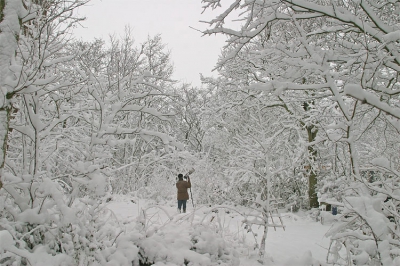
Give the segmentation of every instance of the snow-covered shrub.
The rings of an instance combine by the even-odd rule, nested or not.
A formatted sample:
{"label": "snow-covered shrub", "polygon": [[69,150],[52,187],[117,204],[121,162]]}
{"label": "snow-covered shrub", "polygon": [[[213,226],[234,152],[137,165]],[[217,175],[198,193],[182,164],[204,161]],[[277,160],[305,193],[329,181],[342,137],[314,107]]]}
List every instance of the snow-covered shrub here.
{"label": "snow-covered shrub", "polygon": [[165,223],[156,225],[149,220],[154,215],[145,215],[145,210],[137,219],[136,224],[132,225],[141,232],[142,236],[133,242],[139,247],[140,261],[142,265],[166,265],[170,264],[175,265],[181,265],[206,266],[219,265],[232,266],[239,265],[238,255],[231,242],[226,240],[222,235],[215,231],[213,227],[192,221],[194,217],[187,215],[175,217],[170,217],[170,220]]}
{"label": "snow-covered shrub", "polygon": [[307,209],[309,206],[309,202],[307,194],[308,187],[307,184],[308,184],[306,176],[301,172],[297,172],[292,174],[288,173],[277,178],[272,187],[273,191],[272,190],[273,195],[283,203],[286,210],[294,212],[298,211],[300,209]]}
{"label": "snow-covered shrub", "polygon": [[[5,193],[1,193],[0,198],[3,203],[0,209],[1,218],[0,223],[2,230],[0,236],[0,243],[2,243],[0,250],[0,257],[1,265],[72,265],[118,265],[112,262],[119,261],[121,265],[132,265],[132,261],[138,261],[138,249],[130,239],[135,236],[132,232],[126,233],[110,211],[105,208],[105,201],[86,198],[76,199],[72,206],[68,206],[63,200],[61,189],[49,180],[43,184],[37,184],[37,193],[43,193],[44,197],[35,200],[41,203],[32,208],[20,201],[18,206],[15,199],[5,197]],[[11,206],[28,207],[21,212],[17,207],[12,208]]]}
{"label": "snow-covered shrub", "polygon": [[400,222],[399,216],[400,208],[400,190],[398,182],[393,182],[397,179],[393,176],[385,180],[381,179],[376,182],[368,183],[363,183],[370,193],[365,193],[361,196],[345,197],[343,202],[345,206],[340,221],[335,223],[327,235],[331,237],[331,245],[329,251],[329,262],[338,264],[345,263],[349,263],[355,265],[398,265],[400,262]]}
{"label": "snow-covered shrub", "polygon": [[229,243],[218,234],[209,227],[203,225],[199,225],[194,227],[190,233],[191,238],[192,246],[191,250],[195,251],[200,254],[203,254],[210,258],[214,262],[218,262],[217,266],[218,265],[239,265],[239,260],[235,251],[229,245]]}
{"label": "snow-covered shrub", "polygon": [[235,252],[227,243],[224,239],[209,228],[199,225],[195,225],[191,228],[172,223],[157,231],[147,237],[136,242],[140,249],[140,254],[142,263],[157,263],[161,262],[179,265],[202,265],[206,266],[217,265],[223,265],[230,266],[239,265],[239,260]]}
{"label": "snow-covered shrub", "polygon": [[233,202],[232,194],[229,193],[230,189],[228,179],[223,176],[216,173],[209,167],[208,171],[204,169],[200,169],[199,173],[197,174],[197,178],[192,181],[194,185],[193,190],[195,193],[196,199],[196,203],[201,204],[205,204],[214,205],[223,204],[227,202]]}
{"label": "snow-covered shrub", "polygon": [[318,195],[319,201],[322,202],[327,199],[334,200],[340,202],[342,202],[343,196],[345,196],[345,192],[349,185],[348,178],[349,177],[343,176],[338,177],[332,174],[324,178],[320,183],[320,187]]}

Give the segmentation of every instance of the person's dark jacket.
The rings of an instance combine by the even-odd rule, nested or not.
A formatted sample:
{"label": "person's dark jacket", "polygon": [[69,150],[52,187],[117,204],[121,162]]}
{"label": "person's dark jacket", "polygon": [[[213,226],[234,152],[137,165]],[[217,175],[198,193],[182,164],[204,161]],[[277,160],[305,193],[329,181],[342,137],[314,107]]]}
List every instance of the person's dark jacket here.
{"label": "person's dark jacket", "polygon": [[189,200],[189,195],[187,191],[188,188],[191,188],[191,185],[190,178],[188,178],[187,181],[182,180],[177,182],[176,184],[177,192],[177,200]]}

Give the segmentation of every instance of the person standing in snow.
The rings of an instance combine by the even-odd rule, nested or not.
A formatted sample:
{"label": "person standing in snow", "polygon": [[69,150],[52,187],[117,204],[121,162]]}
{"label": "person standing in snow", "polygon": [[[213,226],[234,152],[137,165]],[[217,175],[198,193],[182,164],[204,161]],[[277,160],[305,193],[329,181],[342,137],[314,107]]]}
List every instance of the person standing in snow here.
{"label": "person standing in snow", "polygon": [[191,188],[191,184],[190,179],[188,175],[185,176],[186,181],[183,180],[183,174],[179,174],[178,177],[178,182],[176,183],[177,193],[178,206],[178,210],[180,213],[183,206],[183,213],[186,213],[186,203],[188,199],[189,201],[189,195],[187,191],[188,188]]}

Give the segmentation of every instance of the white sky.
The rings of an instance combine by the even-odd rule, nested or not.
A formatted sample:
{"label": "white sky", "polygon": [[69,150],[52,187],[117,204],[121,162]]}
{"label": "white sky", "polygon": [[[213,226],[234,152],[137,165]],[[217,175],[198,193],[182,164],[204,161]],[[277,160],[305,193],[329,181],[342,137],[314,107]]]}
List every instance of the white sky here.
{"label": "white sky", "polygon": [[75,30],[75,35],[80,38],[86,41],[92,40],[96,37],[107,40],[110,34],[123,35],[125,26],[129,25],[132,29],[134,38],[138,44],[146,40],[148,35],[153,36],[160,33],[163,41],[171,52],[171,59],[174,65],[174,74],[173,78],[185,82],[191,83],[195,86],[200,86],[200,73],[206,76],[216,76],[216,72],[211,72],[216,63],[224,42],[224,36],[204,36],[199,32],[188,27],[190,26],[199,29],[206,29],[206,24],[198,22],[201,20],[208,20],[215,15],[208,12],[202,15],[201,0],[92,0],[87,6],[79,9],[79,14],[88,17],[82,24],[85,28],[79,28]]}

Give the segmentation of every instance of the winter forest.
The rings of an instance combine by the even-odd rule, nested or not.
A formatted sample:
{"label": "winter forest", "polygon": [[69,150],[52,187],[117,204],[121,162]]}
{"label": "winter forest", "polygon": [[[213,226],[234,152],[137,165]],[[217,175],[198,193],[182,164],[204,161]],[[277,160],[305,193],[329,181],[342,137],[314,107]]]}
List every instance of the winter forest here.
{"label": "winter forest", "polygon": [[[223,35],[227,38],[216,65],[217,77],[202,77],[202,87],[196,87],[173,79],[173,60],[160,35],[150,36],[144,43],[136,43],[133,31],[127,28],[123,37],[85,41],[75,39],[71,31],[85,20],[75,11],[91,0],[0,0],[0,265],[66,266],[71,265],[116,265],[143,266],[152,265],[227,266],[250,265],[318,265],[400,265],[400,0],[235,0],[202,0],[203,11],[212,10],[219,15],[205,23],[199,35]],[[285,250],[287,258],[273,253],[269,245],[275,232],[288,237],[301,220],[310,225],[304,241],[319,229],[326,241],[321,253],[312,249],[302,257],[290,259],[291,250]],[[187,214],[176,210],[176,177],[191,171],[192,186]]]}

